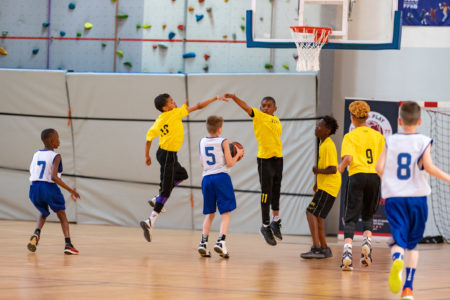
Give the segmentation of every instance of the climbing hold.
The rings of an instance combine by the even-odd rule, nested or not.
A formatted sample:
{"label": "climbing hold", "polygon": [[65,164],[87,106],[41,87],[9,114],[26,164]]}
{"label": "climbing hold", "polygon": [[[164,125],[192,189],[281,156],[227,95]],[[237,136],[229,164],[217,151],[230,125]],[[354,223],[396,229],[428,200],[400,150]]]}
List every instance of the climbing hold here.
{"label": "climbing hold", "polygon": [[2,36],[7,36],[8,35],[8,31],[2,31]]}
{"label": "climbing hold", "polygon": [[105,43],[101,43],[101,45],[103,48],[107,46],[107,44]]}
{"label": "climbing hold", "polygon": [[177,26],[178,29],[183,31],[185,29],[184,25],[181,24]]}
{"label": "climbing hold", "polygon": [[245,25],[241,25],[240,27],[242,31],[245,31]]}
{"label": "climbing hold", "polygon": [[116,0],[111,0],[111,2],[116,2]]}
{"label": "climbing hold", "polygon": [[[142,24],[142,28],[146,29],[150,29],[152,26],[148,24],[144,24],[143,26]],[[165,28],[164,26],[163,28]]]}
{"label": "climbing hold", "polygon": [[260,21],[263,21],[265,19],[262,17],[260,17]]}
{"label": "climbing hold", "polygon": [[202,14],[198,15],[197,13],[195,16],[196,17],[196,21],[198,22],[204,18],[204,15]]}
{"label": "climbing hold", "polygon": [[172,40],[175,36],[176,34],[174,32],[170,32],[168,36],[169,40]]}
{"label": "climbing hold", "polygon": [[222,39],[227,39],[229,37],[226,35],[221,36],[224,38]]}
{"label": "climbing hold", "polygon": [[284,69],[289,70],[289,66],[286,64],[281,65],[284,67],[282,68],[286,68]]}
{"label": "climbing hold", "polygon": [[294,60],[298,60],[298,55],[299,54],[295,53],[293,55]]}
{"label": "climbing hold", "polygon": [[206,64],[203,68],[204,72],[208,72],[209,68],[208,64],[207,66]]}
{"label": "climbing hold", "polygon": [[229,0],[224,0],[225,3],[229,2],[227,1]]}
{"label": "climbing hold", "polygon": [[136,24],[136,29],[140,29],[141,27],[141,25],[140,24]]}
{"label": "climbing hold", "polygon": [[155,50],[155,48],[156,50],[158,46],[155,44],[151,47]]}
{"label": "climbing hold", "polygon": [[189,53],[184,53],[183,56],[183,58],[192,58],[196,57],[196,53],[194,52],[187,52]]}
{"label": "climbing hold", "polygon": [[68,6],[68,8],[72,10],[75,9],[76,5],[74,2],[70,2]]}
{"label": "climbing hold", "polygon": [[66,33],[65,31],[60,31],[60,36],[63,37],[67,34]]}
{"label": "climbing hold", "polygon": [[168,48],[168,44],[166,43],[161,42],[161,43],[158,44],[158,47],[162,49],[167,49]]}
{"label": "climbing hold", "polygon": [[50,25],[48,22],[44,22],[43,21],[42,26],[46,28],[47,27]]}
{"label": "climbing hold", "polygon": [[82,35],[82,33],[81,32],[77,32],[76,35],[77,37],[81,37]]}
{"label": "climbing hold", "polygon": [[8,53],[4,48],[0,47],[0,54],[6,56]]}
{"label": "climbing hold", "polygon": [[194,10],[195,9],[191,6],[189,6],[188,9],[189,12],[193,12]]}
{"label": "climbing hold", "polygon": [[91,23],[87,22],[84,24],[84,28],[87,30],[91,29],[93,26]]}
{"label": "climbing hold", "polygon": [[206,62],[210,57],[210,55],[206,54],[204,54],[204,58]]}
{"label": "climbing hold", "polygon": [[116,53],[118,56],[122,58],[123,56],[123,51],[121,50],[117,50]]}
{"label": "climbing hold", "polygon": [[163,30],[166,29],[167,25],[165,24],[163,24],[162,27]]}
{"label": "climbing hold", "polygon": [[199,3],[203,3],[205,1],[203,0],[198,0]]}
{"label": "climbing hold", "polygon": [[124,65],[131,68],[132,67],[132,63],[129,61],[127,61],[122,64]]}
{"label": "climbing hold", "polygon": [[236,33],[233,33],[232,35],[232,39],[235,40],[237,39],[237,37]]}
{"label": "climbing hold", "polygon": [[125,19],[128,18],[128,14],[120,13],[118,13],[117,18],[121,19]]}
{"label": "climbing hold", "polygon": [[266,63],[264,66],[265,69],[272,69],[273,67],[273,65],[269,63]]}
{"label": "climbing hold", "polygon": [[33,55],[34,55],[38,54],[39,50],[39,48],[36,48],[32,50]]}
{"label": "climbing hold", "polygon": [[212,12],[212,7],[207,7],[206,10],[209,14],[210,13]]}

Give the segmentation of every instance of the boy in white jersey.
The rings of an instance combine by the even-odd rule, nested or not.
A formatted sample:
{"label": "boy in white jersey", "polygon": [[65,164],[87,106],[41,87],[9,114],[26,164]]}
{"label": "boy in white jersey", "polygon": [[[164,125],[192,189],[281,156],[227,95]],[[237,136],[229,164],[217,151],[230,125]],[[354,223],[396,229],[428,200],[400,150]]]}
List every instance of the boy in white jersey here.
{"label": "boy in white jersey", "polygon": [[78,254],[78,250],[71,244],[69,229],[69,224],[65,212],[65,200],[60,190],[57,185],[61,186],[71,193],[71,198],[76,202],[75,198],[80,198],[79,194],[73,189],[66,185],[61,178],[61,174],[63,170],[61,156],[53,150],[59,147],[60,143],[57,131],[53,129],[44,129],[41,134],[41,139],[46,147],[36,152],[33,157],[30,167],[30,180],[32,183],[30,187],[29,196],[31,201],[41,214],[38,219],[36,229],[34,233],[31,237],[27,247],[32,252],[36,252],[36,247],[40,239],[41,230],[49,214],[49,207],[56,213],[60,221],[65,238],[65,245],[64,254]]}
{"label": "boy in white jersey", "polygon": [[206,125],[209,135],[201,140],[199,146],[200,161],[203,169],[202,191],[204,200],[203,213],[205,217],[203,224],[202,239],[199,245],[198,251],[202,257],[210,257],[210,252],[207,248],[209,231],[216,212],[216,205],[219,210],[221,216],[220,235],[213,249],[222,257],[228,258],[229,254],[225,242],[225,240],[230,220],[230,212],[236,208],[236,200],[230,176],[228,175],[229,169],[244,155],[244,150],[238,148],[236,156],[232,157],[228,140],[219,136],[222,132],[223,117],[211,116],[207,120]]}
{"label": "boy in white jersey", "polygon": [[403,133],[395,134],[387,138],[385,147],[376,166],[376,171],[382,179],[381,191],[382,197],[386,199],[385,208],[394,242],[391,249],[392,258],[393,262],[389,278],[389,287],[393,293],[398,293],[402,287],[403,256],[406,248],[407,253],[406,262],[406,278],[403,288],[401,299],[413,299],[413,281],[418,259],[418,251],[414,249],[422,238],[424,231],[428,212],[426,196],[430,194],[431,190],[428,184],[428,173],[435,177],[450,183],[450,175],[442,171],[432,163],[431,150],[432,139],[417,133],[417,127],[421,124],[420,107],[417,103],[408,101],[402,104],[400,111],[399,125],[403,127]]}

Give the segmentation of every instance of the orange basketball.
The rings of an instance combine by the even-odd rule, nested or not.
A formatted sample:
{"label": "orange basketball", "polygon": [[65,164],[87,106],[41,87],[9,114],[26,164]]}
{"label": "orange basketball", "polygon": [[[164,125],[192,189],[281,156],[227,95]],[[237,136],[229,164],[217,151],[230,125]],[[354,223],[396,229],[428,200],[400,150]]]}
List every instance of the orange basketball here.
{"label": "orange basketball", "polygon": [[[237,148],[242,149],[243,149],[243,146],[238,142],[234,141],[229,144],[230,146],[230,152],[232,157],[234,157],[237,153]],[[241,160],[242,157],[238,159],[238,161]]]}

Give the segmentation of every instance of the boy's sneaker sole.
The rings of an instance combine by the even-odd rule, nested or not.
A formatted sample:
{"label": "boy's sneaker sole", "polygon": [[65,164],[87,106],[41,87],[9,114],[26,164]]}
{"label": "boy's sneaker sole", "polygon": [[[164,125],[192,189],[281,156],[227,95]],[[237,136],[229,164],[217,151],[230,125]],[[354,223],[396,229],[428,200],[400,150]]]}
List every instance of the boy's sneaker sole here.
{"label": "boy's sneaker sole", "polygon": [[229,258],[229,253],[224,253],[221,247],[220,247],[216,245],[214,247],[215,252],[217,252],[221,257],[225,258]]}
{"label": "boy's sneaker sole", "polygon": [[38,239],[36,235],[33,235],[30,239],[29,243],[28,243],[27,247],[30,252],[35,252],[37,247],[38,241]]}
{"label": "boy's sneaker sole", "polygon": [[151,239],[150,228],[146,222],[141,220],[140,225],[143,230],[145,239],[149,242],[151,242]]}
{"label": "boy's sneaker sole", "polygon": [[72,255],[77,255],[80,254],[76,251],[69,249],[65,249],[64,252],[65,254]]}
{"label": "boy's sneaker sole", "polygon": [[371,248],[367,245],[363,245],[361,249],[361,256],[360,263],[362,267],[368,267],[370,266],[372,262],[371,253]]}
{"label": "boy's sneaker sole", "polygon": [[[263,234],[262,230],[264,230],[262,226],[259,231],[259,233],[267,244],[271,246],[276,246],[277,244],[277,242],[274,237],[271,238],[273,239],[271,240],[267,239],[265,235]],[[270,228],[268,226],[270,233],[271,235],[272,233],[272,236],[274,235],[273,234]]]}
{"label": "boy's sneaker sole", "polygon": [[341,267],[342,271],[351,271],[353,270],[352,259],[349,257],[347,256],[343,258]]}
{"label": "boy's sneaker sole", "polygon": [[393,263],[390,271],[389,280],[389,287],[392,293],[397,293],[401,291],[402,286],[402,282],[401,273],[403,269],[404,265],[404,261],[400,259],[396,259]]}

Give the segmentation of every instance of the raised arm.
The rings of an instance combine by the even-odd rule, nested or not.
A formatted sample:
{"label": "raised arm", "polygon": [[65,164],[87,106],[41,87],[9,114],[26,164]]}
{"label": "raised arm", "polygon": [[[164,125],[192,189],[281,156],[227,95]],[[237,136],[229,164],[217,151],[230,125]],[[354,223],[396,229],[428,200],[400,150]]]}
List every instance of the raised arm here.
{"label": "raised arm", "polygon": [[244,101],[239,98],[234,94],[228,94],[228,93],[223,96],[226,98],[230,98],[245,111],[247,112],[250,117],[254,116],[253,115],[253,111],[251,107]]}
{"label": "raised arm", "polygon": [[433,164],[431,156],[431,145],[429,145],[425,151],[423,156],[422,159],[423,166],[426,172],[433,176],[449,183],[450,183],[450,175],[446,173],[441,170],[436,166]]}
{"label": "raised arm", "polygon": [[75,188],[73,189],[68,186],[64,183],[62,179],[57,176],[58,172],[58,168],[61,162],[61,156],[59,155],[57,155],[54,160],[53,162],[52,181],[56,183],[58,185],[70,192],[72,200],[75,201],[77,200],[74,198],[80,198],[79,194],[77,193]]}
{"label": "raised arm", "polygon": [[196,110],[202,109],[203,108],[207,106],[211,103],[217,100],[225,101],[229,101],[228,100],[224,98],[219,96],[215,96],[215,97],[202,101],[191,107],[187,107],[187,111],[190,113]]}
{"label": "raised arm", "polygon": [[384,170],[386,158],[386,147],[384,147],[382,152],[379,157],[377,163],[375,167],[376,171],[380,178],[382,177]]}

